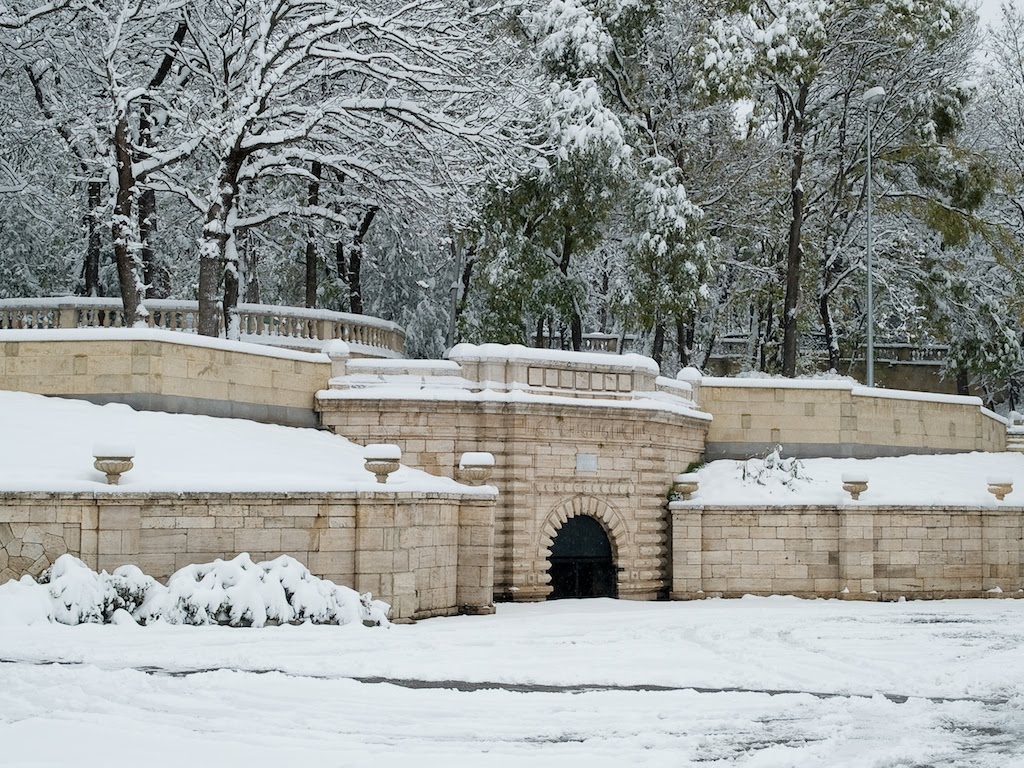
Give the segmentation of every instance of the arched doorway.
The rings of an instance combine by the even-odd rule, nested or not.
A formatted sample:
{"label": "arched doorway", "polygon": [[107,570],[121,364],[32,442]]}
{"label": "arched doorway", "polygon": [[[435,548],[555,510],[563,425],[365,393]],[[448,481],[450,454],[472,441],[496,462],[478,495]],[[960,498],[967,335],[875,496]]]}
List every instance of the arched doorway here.
{"label": "arched doorway", "polygon": [[549,559],[552,591],[548,599],[600,597],[617,597],[616,571],[611,543],[601,523],[593,517],[586,515],[578,515],[567,520],[561,527],[554,538]]}

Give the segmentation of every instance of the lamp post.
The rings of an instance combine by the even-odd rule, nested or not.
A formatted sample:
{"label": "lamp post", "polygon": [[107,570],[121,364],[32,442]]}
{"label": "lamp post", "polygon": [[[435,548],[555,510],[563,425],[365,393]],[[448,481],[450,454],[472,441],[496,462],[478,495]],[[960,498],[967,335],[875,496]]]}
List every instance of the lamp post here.
{"label": "lamp post", "polygon": [[866,181],[867,185],[866,228],[866,277],[867,311],[866,366],[866,382],[868,387],[874,387],[874,324],[872,254],[872,127],[872,107],[881,104],[885,96],[884,88],[877,86],[869,89],[863,94],[862,99],[867,109],[867,170]]}

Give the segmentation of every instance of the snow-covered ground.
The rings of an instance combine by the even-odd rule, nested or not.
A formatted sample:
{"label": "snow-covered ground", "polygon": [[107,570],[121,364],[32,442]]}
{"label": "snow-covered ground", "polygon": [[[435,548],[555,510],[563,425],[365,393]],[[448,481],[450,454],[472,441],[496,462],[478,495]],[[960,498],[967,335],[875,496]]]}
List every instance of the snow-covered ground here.
{"label": "snow-covered ground", "polygon": [[293,626],[242,630],[223,627],[42,625],[2,630],[0,645],[0,764],[104,766],[379,765],[566,766],[795,766],[1011,768],[1024,765],[1024,601],[990,600],[871,604],[778,597],[677,603],[637,603],[597,600],[499,606],[497,616],[439,619],[388,628]]}
{"label": "snow-covered ground", "polygon": [[[276,492],[371,491],[384,489],[364,467],[363,448],[341,437],[325,431],[261,424],[246,420],[138,411],[121,404],[96,405],[80,400],[54,398],[18,392],[0,392],[0,422],[3,434],[13,439],[0,440],[0,491],[95,491],[116,493],[126,491],[271,491]],[[128,444],[135,449],[134,469],[122,476],[119,486],[107,486],[103,474],[93,469],[93,448],[106,443]],[[453,481],[404,466],[388,477],[387,490],[457,492],[471,490]]]}
{"label": "snow-covered ground", "polygon": [[[1024,453],[971,453],[854,459],[817,458],[797,460],[787,459],[783,448],[782,458],[753,459],[747,461],[721,460],[712,462],[698,470],[700,489],[691,500],[698,504],[787,505],[821,504],[906,505],[949,505],[988,506],[1024,504]],[[867,476],[868,488],[855,503],[842,488],[842,475],[851,473]],[[1000,503],[988,491],[988,478],[1005,478],[1013,482],[1015,490]]]}

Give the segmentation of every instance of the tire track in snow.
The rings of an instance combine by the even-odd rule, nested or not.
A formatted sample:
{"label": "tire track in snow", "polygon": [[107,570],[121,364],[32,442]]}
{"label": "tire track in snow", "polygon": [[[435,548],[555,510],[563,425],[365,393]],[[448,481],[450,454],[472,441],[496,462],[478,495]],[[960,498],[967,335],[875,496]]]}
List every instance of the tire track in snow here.
{"label": "tire track in snow", "polygon": [[554,693],[579,694],[616,691],[633,692],[666,692],[691,691],[700,694],[720,694],[724,693],[757,694],[772,696],[807,695],[820,699],[871,699],[878,695],[893,703],[902,704],[912,699],[925,700],[933,703],[968,702],[1000,707],[1011,700],[1005,697],[927,696],[880,692],[876,693],[851,693],[773,688],[716,687],[650,684],[624,684],[604,683],[568,685],[487,681],[433,680],[376,676],[360,676],[296,673],[280,668],[217,667],[176,669],[154,666],[107,667],[85,662],[56,659],[17,659],[0,657],[0,665],[92,667],[105,671],[134,671],[152,676],[181,678],[227,671],[243,674],[262,675],[279,674],[287,677],[320,680],[349,680],[366,685],[386,685],[419,690],[453,690],[465,693],[496,690],[518,693]]}

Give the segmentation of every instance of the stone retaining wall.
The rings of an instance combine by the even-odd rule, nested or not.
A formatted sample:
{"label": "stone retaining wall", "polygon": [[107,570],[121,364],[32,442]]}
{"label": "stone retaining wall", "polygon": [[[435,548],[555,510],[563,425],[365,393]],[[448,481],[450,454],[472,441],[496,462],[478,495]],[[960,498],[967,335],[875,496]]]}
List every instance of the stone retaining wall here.
{"label": "stone retaining wall", "polygon": [[888,600],[902,596],[928,598],[996,596],[1024,596],[1024,547],[1022,543],[1024,508],[1006,506],[979,508],[961,507],[875,507],[867,505],[745,508],[696,505],[688,502],[672,502],[670,506],[672,522],[673,599],[689,599],[713,595],[782,594]]}
{"label": "stone retaining wall", "polygon": [[697,386],[699,407],[715,417],[708,432],[707,459],[748,458],[782,444],[785,455],[798,457],[827,456],[864,458],[907,454],[1006,450],[1006,423],[983,407],[979,398],[864,388],[844,381],[796,381],[704,378]]}
{"label": "stone retaining wall", "polygon": [[0,389],[84,399],[99,403],[120,402],[140,409],[242,418],[296,426],[315,427],[314,394],[330,380],[331,363],[326,356],[198,337],[169,331],[100,329],[56,331],[34,330],[0,331]]}
{"label": "stone retaining wall", "polygon": [[110,570],[130,562],[154,577],[164,579],[185,565],[249,552],[256,561],[287,554],[305,563],[314,574],[368,592],[392,604],[394,619],[492,611],[494,496],[486,494],[388,493],[347,494],[188,493],[179,495],[150,493],[0,493],[0,583],[25,573],[37,575],[62,553],[70,551],[95,569]]}
{"label": "stone retaining wall", "polygon": [[456,477],[459,458],[465,451],[488,451],[497,459],[491,483],[500,489],[496,510],[495,543],[495,590],[499,597],[518,600],[541,600],[549,594],[548,558],[554,535],[569,517],[585,514],[600,520],[610,538],[619,570],[618,595],[625,598],[652,599],[667,592],[669,581],[668,521],[664,504],[674,476],[700,458],[708,421],[668,411],[618,407],[613,403],[592,406],[549,402],[503,402],[499,400],[418,400],[375,397],[373,392],[352,390],[343,398],[321,398],[318,403],[324,426],[361,443],[394,442],[402,447],[404,462],[433,474]]}

